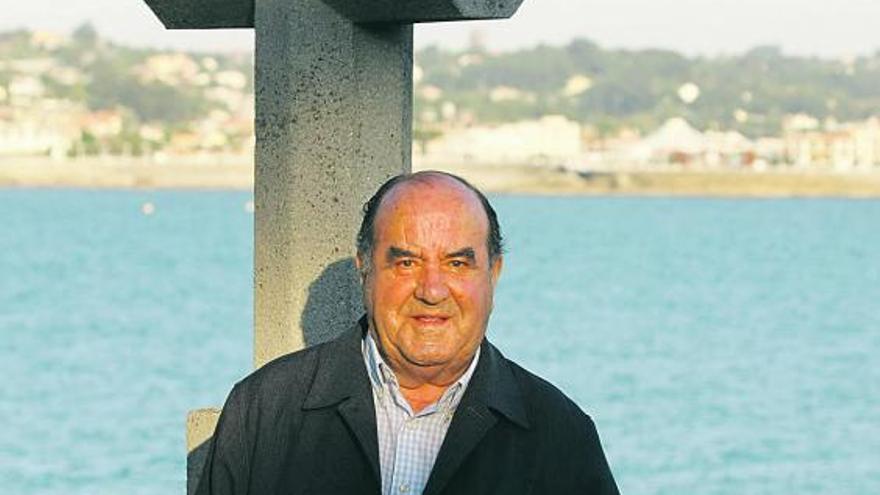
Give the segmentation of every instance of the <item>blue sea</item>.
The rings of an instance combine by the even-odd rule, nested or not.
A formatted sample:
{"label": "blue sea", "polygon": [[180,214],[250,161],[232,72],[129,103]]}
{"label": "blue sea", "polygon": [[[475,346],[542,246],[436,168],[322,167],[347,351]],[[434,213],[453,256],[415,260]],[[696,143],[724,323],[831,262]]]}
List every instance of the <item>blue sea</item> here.
{"label": "blue sea", "polygon": [[[643,495],[748,494],[880,494],[880,200],[769,200],[586,198],[494,196],[509,247],[489,334],[505,354],[557,384],[594,418],[622,493]],[[188,409],[221,405],[231,385],[251,369],[253,215],[244,207],[252,196],[239,192],[0,190],[0,494],[168,494],[185,492],[185,417]],[[156,207],[150,216],[141,212],[147,201]]]}

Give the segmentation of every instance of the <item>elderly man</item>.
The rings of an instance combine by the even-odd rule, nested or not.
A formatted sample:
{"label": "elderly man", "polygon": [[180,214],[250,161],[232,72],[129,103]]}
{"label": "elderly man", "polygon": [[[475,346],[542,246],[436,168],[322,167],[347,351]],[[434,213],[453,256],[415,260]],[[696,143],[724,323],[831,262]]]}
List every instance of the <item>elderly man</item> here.
{"label": "elderly man", "polygon": [[365,206],[358,244],[356,263],[362,278],[366,316],[350,331],[334,341],[276,359],[234,386],[220,419],[198,492],[205,495],[322,493],[327,494],[617,494],[617,490],[591,419],[553,386],[510,361],[484,338],[502,265],[501,235],[496,215],[485,196],[461,178],[436,171],[397,176],[383,185]]}

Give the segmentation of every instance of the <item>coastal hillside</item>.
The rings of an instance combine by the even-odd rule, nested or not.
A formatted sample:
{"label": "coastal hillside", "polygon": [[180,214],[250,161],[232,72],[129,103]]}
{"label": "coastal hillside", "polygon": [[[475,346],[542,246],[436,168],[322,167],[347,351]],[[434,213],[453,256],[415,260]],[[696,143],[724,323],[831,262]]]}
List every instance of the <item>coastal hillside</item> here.
{"label": "coastal hillside", "polygon": [[[491,53],[477,45],[459,52],[427,47],[415,54],[415,118],[417,139],[431,138],[432,123],[446,120],[452,108],[458,120],[473,124],[493,124],[532,119],[545,115],[562,115],[606,135],[629,127],[645,133],[655,129],[670,118],[682,117],[699,129],[734,130],[751,137],[780,135],[785,116],[802,113],[818,120],[857,121],[876,115],[880,106],[880,53],[842,59],[825,59],[789,56],[773,46],[758,47],[741,54],[712,57],[689,57],[667,50],[608,50],[590,40],[580,39],[563,46],[541,46],[513,52]],[[96,114],[121,129],[112,139],[86,127],[72,153],[162,148],[176,139],[176,147],[186,147],[191,134],[215,129],[214,149],[235,149],[247,145],[253,102],[253,54],[174,53],[116,45],[104,39],[87,23],[69,35],[24,31],[0,32],[0,122],[27,117],[14,110],[18,103],[43,112],[46,99],[55,102],[55,113],[67,113],[73,107]]]}
{"label": "coastal hillside", "polygon": [[561,47],[541,46],[516,52],[491,54],[477,48],[464,52],[451,52],[433,48],[420,51],[416,56],[418,85],[416,102],[422,115],[441,114],[443,102],[451,102],[478,122],[500,122],[531,119],[541,115],[558,114],[578,122],[595,126],[602,134],[630,126],[645,132],[655,129],[668,119],[681,116],[699,129],[734,130],[750,137],[779,135],[785,116],[793,114],[806,114],[821,120],[831,118],[841,121],[863,120],[880,113],[880,52],[869,55],[835,60],[789,56],[774,46],[757,47],[743,54],[714,57],[689,57],[666,50],[609,50],[584,38]]}

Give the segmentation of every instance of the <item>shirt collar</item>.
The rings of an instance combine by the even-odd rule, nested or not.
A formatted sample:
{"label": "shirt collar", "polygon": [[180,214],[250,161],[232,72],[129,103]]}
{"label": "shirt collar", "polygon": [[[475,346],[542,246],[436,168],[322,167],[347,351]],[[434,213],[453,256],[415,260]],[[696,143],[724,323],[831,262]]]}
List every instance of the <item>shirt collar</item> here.
{"label": "shirt collar", "polygon": [[[376,341],[372,337],[371,332],[367,331],[362,343],[362,351],[369,378],[374,389],[385,390],[395,389],[399,391],[399,385],[395,374],[390,366],[385,362],[380,353]],[[466,370],[458,380],[449,386],[438,401],[438,405],[444,405],[451,408],[456,407],[476,368],[480,357],[481,348],[478,347],[470,364]]]}

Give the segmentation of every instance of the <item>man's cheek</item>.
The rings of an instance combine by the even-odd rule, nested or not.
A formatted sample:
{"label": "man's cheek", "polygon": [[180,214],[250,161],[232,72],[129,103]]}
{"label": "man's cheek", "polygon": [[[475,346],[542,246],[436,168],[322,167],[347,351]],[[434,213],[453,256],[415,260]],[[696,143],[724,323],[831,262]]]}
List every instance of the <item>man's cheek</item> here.
{"label": "man's cheek", "polygon": [[485,296],[484,292],[477,284],[461,284],[452,291],[458,296],[457,299],[459,308],[465,311],[472,311],[482,306],[481,301]]}

